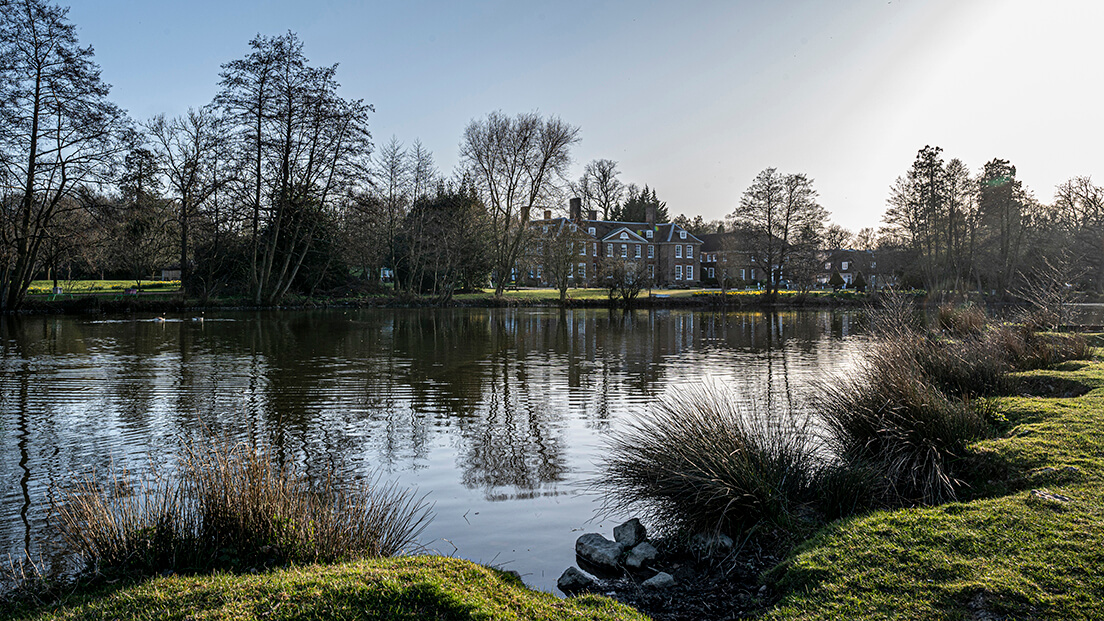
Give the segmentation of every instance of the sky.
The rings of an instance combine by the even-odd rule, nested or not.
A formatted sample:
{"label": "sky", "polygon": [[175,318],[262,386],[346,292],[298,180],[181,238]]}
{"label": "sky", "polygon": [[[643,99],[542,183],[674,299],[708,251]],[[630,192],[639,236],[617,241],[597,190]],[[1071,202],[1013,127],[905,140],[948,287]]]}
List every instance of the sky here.
{"label": "sky", "polygon": [[457,165],[460,136],[468,123],[493,111],[553,115],[580,128],[571,177],[577,178],[588,161],[603,158],[617,160],[622,182],[653,187],[672,213],[718,220],[732,213],[752,179],[766,167],[810,176],[832,220],[852,230],[879,226],[890,186],[926,144],[942,147],[944,159],[961,158],[974,172],[995,157],[1015,164],[1018,178],[1043,202],[1052,202],[1055,184],[1087,174],[1104,183],[1104,124],[1101,120],[1104,3],[1097,0],[941,0],[726,1],[564,0],[557,2],[426,0],[375,2],[344,0],[70,0],[70,19],[77,25],[81,45],[92,45],[113,99],[139,121],[160,113],[175,116],[213,100],[221,64],[246,56],[251,37],[296,31],[307,56],[315,66],[337,64],[342,96],[374,104],[371,128],[376,143],[422,141],[445,174]]}

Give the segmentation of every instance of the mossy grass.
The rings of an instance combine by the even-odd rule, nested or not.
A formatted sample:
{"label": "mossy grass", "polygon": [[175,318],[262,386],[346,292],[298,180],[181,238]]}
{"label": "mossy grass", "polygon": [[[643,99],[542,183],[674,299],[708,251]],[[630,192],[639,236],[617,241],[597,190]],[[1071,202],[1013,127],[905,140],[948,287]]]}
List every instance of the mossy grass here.
{"label": "mossy grass", "polygon": [[[835,522],[794,551],[790,558],[766,577],[787,592],[767,619],[967,619],[971,618],[1104,619],[1104,437],[1104,362],[1067,362],[1058,369],[1033,371],[1019,375],[1082,385],[1091,391],[1076,398],[1004,397],[995,403],[1003,419],[1001,435],[972,444],[973,451],[995,466],[967,501],[928,507],[880,511]],[[1044,492],[1069,500],[1048,500]]]}
{"label": "mossy grass", "polygon": [[31,621],[110,619],[160,620],[191,619],[248,621],[261,619],[289,621],[327,619],[389,621],[410,620],[544,620],[645,621],[646,617],[609,599],[593,595],[564,599],[528,589],[515,576],[459,559],[430,556],[417,556],[386,559],[372,559],[340,564],[293,567],[255,574],[174,575],[136,582],[107,585],[93,591],[71,595],[46,607],[25,606],[8,611],[7,618]]}

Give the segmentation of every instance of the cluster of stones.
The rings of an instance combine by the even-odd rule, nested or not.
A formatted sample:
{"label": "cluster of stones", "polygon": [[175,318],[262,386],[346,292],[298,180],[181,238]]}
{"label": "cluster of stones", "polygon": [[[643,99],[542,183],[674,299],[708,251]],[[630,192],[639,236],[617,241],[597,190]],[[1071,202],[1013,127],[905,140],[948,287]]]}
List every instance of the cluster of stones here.
{"label": "cluster of stones", "polygon": [[[646,529],[638,519],[634,518],[614,528],[613,542],[597,532],[585,534],[577,538],[576,551],[578,564],[596,575],[603,577],[618,577],[627,571],[633,574],[645,574],[658,555],[658,551],[647,539]],[[595,579],[575,567],[570,567],[562,574],[557,583],[558,588],[565,593],[569,594],[590,589],[596,585]],[[646,588],[657,589],[667,588],[675,584],[674,577],[664,572],[657,572],[641,584]]]}

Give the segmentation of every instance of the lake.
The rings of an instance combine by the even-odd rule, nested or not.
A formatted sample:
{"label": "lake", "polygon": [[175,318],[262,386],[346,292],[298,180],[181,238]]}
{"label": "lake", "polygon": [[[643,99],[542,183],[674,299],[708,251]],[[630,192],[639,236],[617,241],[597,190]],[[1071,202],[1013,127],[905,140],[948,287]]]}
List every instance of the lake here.
{"label": "lake", "polygon": [[521,309],[373,309],[207,313],[193,316],[0,316],[0,553],[30,556],[58,569],[65,566],[51,531],[50,501],[68,481],[116,465],[139,471],[172,458],[183,441],[205,435],[269,444],[275,456],[313,477],[335,470],[347,477],[381,476],[429,495],[436,517],[420,539],[430,550],[516,570],[530,586],[553,592],[558,575],[574,562],[574,540],[585,531],[607,535],[624,516],[601,515],[602,499],[587,488],[610,437],[660,399],[677,399],[681,390],[709,379],[733,387],[780,411],[809,392],[812,381],[845,371],[865,345],[858,314],[823,312],[720,312]]}

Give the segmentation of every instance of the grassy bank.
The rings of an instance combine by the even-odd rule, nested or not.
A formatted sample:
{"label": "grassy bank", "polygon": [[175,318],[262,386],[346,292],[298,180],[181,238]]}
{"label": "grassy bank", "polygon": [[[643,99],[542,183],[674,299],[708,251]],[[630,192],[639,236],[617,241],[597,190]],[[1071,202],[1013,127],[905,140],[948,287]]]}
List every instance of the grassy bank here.
{"label": "grassy bank", "polygon": [[1023,374],[1033,387],[1056,387],[1064,393],[1079,385],[1091,390],[1080,397],[1005,396],[995,406],[1008,421],[1000,437],[979,441],[973,450],[988,457],[995,467],[974,500],[929,507],[876,512],[830,524],[818,536],[803,545],[773,575],[787,592],[769,619],[972,619],[1104,619],[1104,416],[1104,363],[1096,363],[1066,362],[1057,369]]}
{"label": "grassy bank", "polygon": [[[114,312],[172,312],[194,309],[256,308],[252,297],[240,291],[224,290],[219,296],[201,300],[184,298],[178,281],[151,281],[141,283],[141,292],[135,292],[136,281],[87,280],[61,282],[62,293],[53,294],[52,281],[34,281],[22,309],[27,312],[61,313]],[[716,289],[682,288],[644,290],[634,302],[636,308],[668,308],[725,306],[740,307],[759,307],[765,304],[761,292],[756,289],[722,292]],[[414,307],[439,305],[437,298],[393,294],[387,289],[374,292],[344,292],[311,297],[289,294],[274,307],[280,308],[359,307]],[[558,290],[546,288],[519,288],[505,291],[501,297],[495,297],[493,289],[456,294],[449,303],[454,306],[490,307],[511,306],[560,306]],[[855,306],[868,303],[869,295],[853,291],[815,291],[804,293],[783,290],[770,305],[786,307],[824,307]],[[598,307],[619,306],[609,300],[606,289],[600,288],[568,289],[565,305],[571,307]]]}
{"label": "grassy bank", "polygon": [[473,620],[480,619],[555,620],[643,620],[647,618],[603,597],[587,596],[565,600],[529,590],[514,576],[463,560],[437,557],[419,556],[289,568],[255,575],[220,574],[200,576],[169,576],[123,586],[108,586],[91,593],[71,596],[45,609],[9,611],[10,618],[31,620],[122,619],[288,620],[323,619],[366,620]]}

